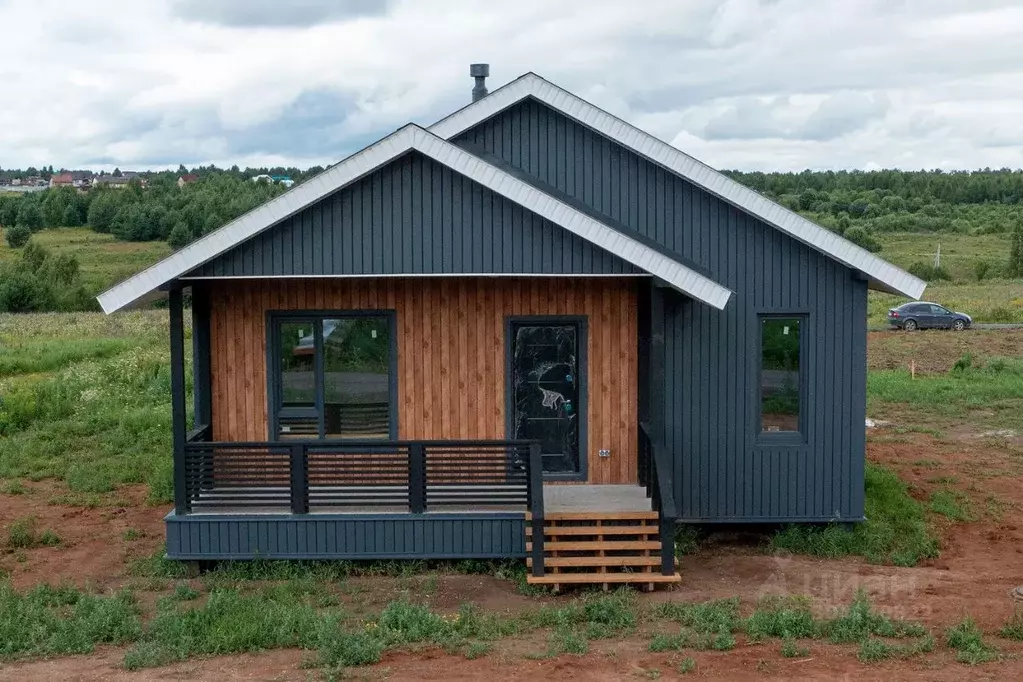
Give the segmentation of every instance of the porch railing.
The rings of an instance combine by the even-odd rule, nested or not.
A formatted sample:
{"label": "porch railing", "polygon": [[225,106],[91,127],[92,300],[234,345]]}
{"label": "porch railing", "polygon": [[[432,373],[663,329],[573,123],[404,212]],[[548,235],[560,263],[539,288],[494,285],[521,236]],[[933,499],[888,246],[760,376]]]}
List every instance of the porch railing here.
{"label": "porch railing", "polygon": [[641,485],[645,486],[647,495],[651,500],[653,509],[658,512],[661,547],[662,573],[666,575],[674,574],[674,533],[677,515],[671,476],[672,466],[667,452],[651,435],[648,425],[642,422],[639,425],[638,476]]}
{"label": "porch railing", "polygon": [[501,507],[536,510],[537,501],[542,516],[542,472],[539,466],[539,445],[529,441],[451,441],[307,440],[252,442],[207,442],[208,430],[195,429],[184,444],[184,513],[221,510],[242,511],[289,509],[292,514],[357,508],[418,513]]}

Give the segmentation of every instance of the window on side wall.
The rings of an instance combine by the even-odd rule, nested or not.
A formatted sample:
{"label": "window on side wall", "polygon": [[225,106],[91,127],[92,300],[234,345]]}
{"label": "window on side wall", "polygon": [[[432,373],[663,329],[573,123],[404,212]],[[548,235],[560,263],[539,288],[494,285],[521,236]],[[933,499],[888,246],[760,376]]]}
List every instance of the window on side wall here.
{"label": "window on side wall", "polygon": [[802,375],[802,351],[801,336],[805,326],[805,318],[799,316],[765,315],[760,317],[760,434],[769,437],[774,434],[796,435],[801,432],[803,406]]}

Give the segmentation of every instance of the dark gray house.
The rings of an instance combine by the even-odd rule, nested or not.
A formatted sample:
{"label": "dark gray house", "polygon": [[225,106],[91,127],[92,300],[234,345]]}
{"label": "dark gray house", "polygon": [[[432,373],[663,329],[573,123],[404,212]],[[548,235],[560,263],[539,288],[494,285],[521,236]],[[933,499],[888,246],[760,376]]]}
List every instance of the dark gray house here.
{"label": "dark gray house", "polygon": [[[672,147],[530,72],[427,128],[410,124],[100,295],[106,313],[169,296],[174,399],[175,510],[167,516],[168,556],[185,560],[236,558],[410,558],[527,557],[536,583],[677,581],[670,538],[674,523],[852,521],[863,519],[866,316],[868,288],[919,298],[924,282],[718,173]],[[187,423],[182,292],[191,292],[195,418]]]}

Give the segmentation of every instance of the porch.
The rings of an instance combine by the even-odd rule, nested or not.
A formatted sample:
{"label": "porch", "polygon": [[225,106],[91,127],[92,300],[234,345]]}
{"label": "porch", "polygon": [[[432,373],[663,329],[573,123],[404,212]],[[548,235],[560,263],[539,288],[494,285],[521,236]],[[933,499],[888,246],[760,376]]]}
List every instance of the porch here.
{"label": "porch", "polygon": [[[182,290],[169,291],[175,448],[175,510],[166,517],[168,557],[188,561],[234,559],[408,559],[527,558],[531,582],[676,582],[672,540],[675,516],[668,453],[657,447],[639,418],[657,387],[645,385],[636,367],[650,364],[650,336],[640,325],[653,294],[638,283],[611,280],[566,286],[566,300],[552,311],[539,307],[541,288],[530,281],[435,282],[412,288],[406,283],[245,283],[192,286],[195,430],[185,433]],[[459,312],[464,290],[486,328]],[[424,293],[436,315],[420,320],[417,297]],[[439,318],[447,325],[424,337],[419,331]],[[543,381],[522,379],[542,364]],[[517,341],[528,336],[530,345],[519,352]],[[591,299],[586,286],[606,292]],[[625,314],[639,302],[639,316]]]}

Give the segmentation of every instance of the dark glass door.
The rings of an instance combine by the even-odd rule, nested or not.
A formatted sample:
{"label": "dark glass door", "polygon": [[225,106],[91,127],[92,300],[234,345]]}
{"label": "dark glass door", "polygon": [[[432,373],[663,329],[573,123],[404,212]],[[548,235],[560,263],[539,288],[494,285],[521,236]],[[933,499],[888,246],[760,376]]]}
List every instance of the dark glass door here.
{"label": "dark glass door", "polygon": [[580,454],[581,421],[584,417],[582,401],[580,348],[583,342],[579,323],[560,323],[513,322],[510,327],[511,437],[515,439],[535,439],[541,442],[545,473],[569,475],[582,473]]}

